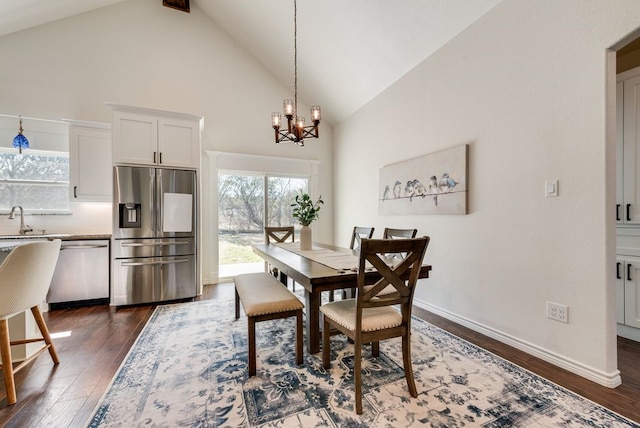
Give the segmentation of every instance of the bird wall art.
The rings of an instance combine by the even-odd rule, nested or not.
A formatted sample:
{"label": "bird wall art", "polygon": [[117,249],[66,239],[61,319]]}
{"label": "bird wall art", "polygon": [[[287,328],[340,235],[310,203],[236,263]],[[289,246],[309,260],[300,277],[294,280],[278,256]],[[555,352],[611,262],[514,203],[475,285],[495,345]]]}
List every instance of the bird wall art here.
{"label": "bird wall art", "polygon": [[467,194],[468,144],[458,146],[388,165],[380,169],[380,183],[379,214],[384,215],[407,214],[467,214]]}

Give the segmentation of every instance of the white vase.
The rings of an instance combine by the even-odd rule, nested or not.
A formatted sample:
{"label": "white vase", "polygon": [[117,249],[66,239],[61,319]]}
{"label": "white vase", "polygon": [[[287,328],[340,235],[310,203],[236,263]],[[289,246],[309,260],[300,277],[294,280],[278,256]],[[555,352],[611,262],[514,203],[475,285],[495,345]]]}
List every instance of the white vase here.
{"label": "white vase", "polygon": [[302,226],[300,233],[300,249],[303,250],[311,250],[312,248],[312,231],[310,227],[311,226]]}

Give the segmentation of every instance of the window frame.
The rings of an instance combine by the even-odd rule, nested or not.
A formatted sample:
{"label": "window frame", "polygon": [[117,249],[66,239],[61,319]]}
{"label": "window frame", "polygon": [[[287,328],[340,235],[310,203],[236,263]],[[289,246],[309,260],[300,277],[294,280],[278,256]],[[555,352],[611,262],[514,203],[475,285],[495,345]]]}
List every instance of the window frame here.
{"label": "window frame", "polygon": [[[13,179],[0,177],[0,185],[4,184],[9,186],[16,185],[48,186],[65,188],[67,197],[64,200],[66,204],[66,208],[48,208],[38,209],[25,205],[21,205],[25,214],[32,215],[67,215],[71,214],[71,202],[69,196],[69,191],[71,170],[70,155],[69,151],[46,150],[30,149],[23,150],[23,153],[19,156],[41,156],[63,158],[67,158],[68,168],[68,173],[67,180],[48,180],[26,179]],[[15,155],[16,148],[0,147],[0,156],[7,155]],[[8,215],[13,207],[0,207],[0,213]]]}

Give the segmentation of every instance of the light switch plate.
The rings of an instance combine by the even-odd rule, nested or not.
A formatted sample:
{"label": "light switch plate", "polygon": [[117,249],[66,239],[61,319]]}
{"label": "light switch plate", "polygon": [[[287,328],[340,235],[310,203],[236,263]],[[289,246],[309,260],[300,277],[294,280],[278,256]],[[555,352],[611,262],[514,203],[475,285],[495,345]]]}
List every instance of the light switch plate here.
{"label": "light switch plate", "polygon": [[558,188],[559,183],[558,180],[549,180],[545,182],[545,197],[556,197],[559,195]]}

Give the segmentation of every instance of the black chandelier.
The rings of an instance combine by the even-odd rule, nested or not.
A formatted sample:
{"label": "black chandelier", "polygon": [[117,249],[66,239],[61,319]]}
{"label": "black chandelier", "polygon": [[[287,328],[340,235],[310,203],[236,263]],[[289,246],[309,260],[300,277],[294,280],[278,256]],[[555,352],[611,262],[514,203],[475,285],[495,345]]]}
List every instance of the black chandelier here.
{"label": "black chandelier", "polygon": [[310,107],[312,121],[313,125],[305,126],[305,118],[297,115],[298,111],[297,100],[297,7],[296,0],[294,0],[294,100],[286,99],[283,102],[283,110],[287,120],[287,130],[280,130],[282,123],[282,115],[278,112],[272,113],[272,126],[275,132],[275,143],[292,142],[304,147],[304,138],[319,138],[318,126],[321,119],[321,111],[320,106],[315,105]]}

